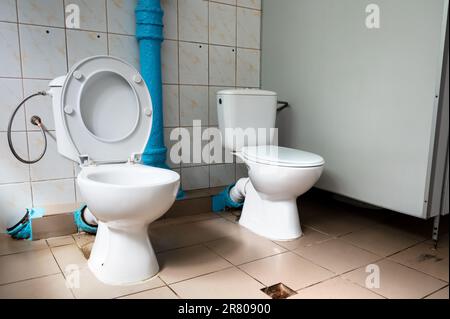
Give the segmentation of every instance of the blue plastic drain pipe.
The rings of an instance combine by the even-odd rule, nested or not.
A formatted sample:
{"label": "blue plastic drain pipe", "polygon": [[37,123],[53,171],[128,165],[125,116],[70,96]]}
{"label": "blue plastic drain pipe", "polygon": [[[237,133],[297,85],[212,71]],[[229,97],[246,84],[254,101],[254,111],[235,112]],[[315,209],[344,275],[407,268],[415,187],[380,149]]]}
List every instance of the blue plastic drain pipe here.
{"label": "blue plastic drain pipe", "polygon": [[[166,156],[167,150],[164,144],[163,96],[162,85],[161,56],[161,44],[164,39],[163,34],[163,17],[164,13],[159,0],[139,0],[135,10],[136,20],[136,36],[139,43],[140,55],[141,73],[149,89],[152,100],[153,109],[152,122],[152,129],[149,140],[142,156],[142,160],[145,165],[161,168],[169,169],[166,163]],[[184,192],[180,189],[177,198],[183,198]]]}

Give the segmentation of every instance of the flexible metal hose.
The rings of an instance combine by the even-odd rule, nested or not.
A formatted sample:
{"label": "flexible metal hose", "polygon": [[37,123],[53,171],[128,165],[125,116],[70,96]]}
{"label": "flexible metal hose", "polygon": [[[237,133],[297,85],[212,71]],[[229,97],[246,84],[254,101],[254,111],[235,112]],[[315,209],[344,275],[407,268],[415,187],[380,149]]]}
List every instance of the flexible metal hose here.
{"label": "flexible metal hose", "polygon": [[12,126],[15,117],[20,108],[29,100],[34,97],[39,96],[45,96],[49,94],[45,91],[41,91],[31,95],[26,98],[16,107],[9,120],[8,124],[7,135],[9,147],[12,153],[16,159],[25,164],[34,164],[38,162],[42,159],[46,152],[47,148],[47,139],[44,127],[39,117],[32,116],[32,123],[40,128],[42,135],[44,139],[44,147],[42,152],[39,157],[34,160],[27,160],[20,157],[14,148],[12,140]]}

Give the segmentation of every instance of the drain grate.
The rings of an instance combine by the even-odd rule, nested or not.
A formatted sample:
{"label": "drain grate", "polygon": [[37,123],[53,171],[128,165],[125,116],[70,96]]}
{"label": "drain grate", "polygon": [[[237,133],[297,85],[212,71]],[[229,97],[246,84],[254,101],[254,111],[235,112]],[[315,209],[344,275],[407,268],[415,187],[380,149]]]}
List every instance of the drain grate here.
{"label": "drain grate", "polygon": [[269,287],[267,287],[260,290],[269,296],[273,299],[285,299],[296,294],[297,294],[297,292],[285,285],[281,283],[277,284]]}

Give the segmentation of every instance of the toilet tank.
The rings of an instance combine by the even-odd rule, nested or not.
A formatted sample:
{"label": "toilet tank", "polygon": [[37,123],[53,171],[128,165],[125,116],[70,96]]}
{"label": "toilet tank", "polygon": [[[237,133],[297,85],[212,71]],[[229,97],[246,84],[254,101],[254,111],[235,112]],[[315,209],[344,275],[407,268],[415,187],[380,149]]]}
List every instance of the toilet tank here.
{"label": "toilet tank", "polygon": [[223,145],[227,151],[239,151],[243,146],[272,145],[273,143],[275,130],[277,103],[277,94],[274,92],[255,89],[238,89],[234,90],[225,90],[217,92],[217,107],[219,124],[219,128],[221,132]]}

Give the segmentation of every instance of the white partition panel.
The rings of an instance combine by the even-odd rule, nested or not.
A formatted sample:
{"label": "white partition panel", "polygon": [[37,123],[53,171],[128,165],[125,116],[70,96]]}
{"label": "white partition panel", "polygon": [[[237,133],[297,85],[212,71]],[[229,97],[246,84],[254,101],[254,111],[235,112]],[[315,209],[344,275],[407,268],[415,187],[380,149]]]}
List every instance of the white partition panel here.
{"label": "white partition panel", "polygon": [[[279,114],[280,144],[317,153],[326,159],[326,169],[317,187],[375,205],[422,218],[426,218],[429,180],[442,65],[444,36],[449,0],[263,0],[262,88],[277,91],[281,100],[289,101],[292,107]],[[369,29],[366,24],[366,7],[370,4],[377,4],[380,10],[380,29]]]}

